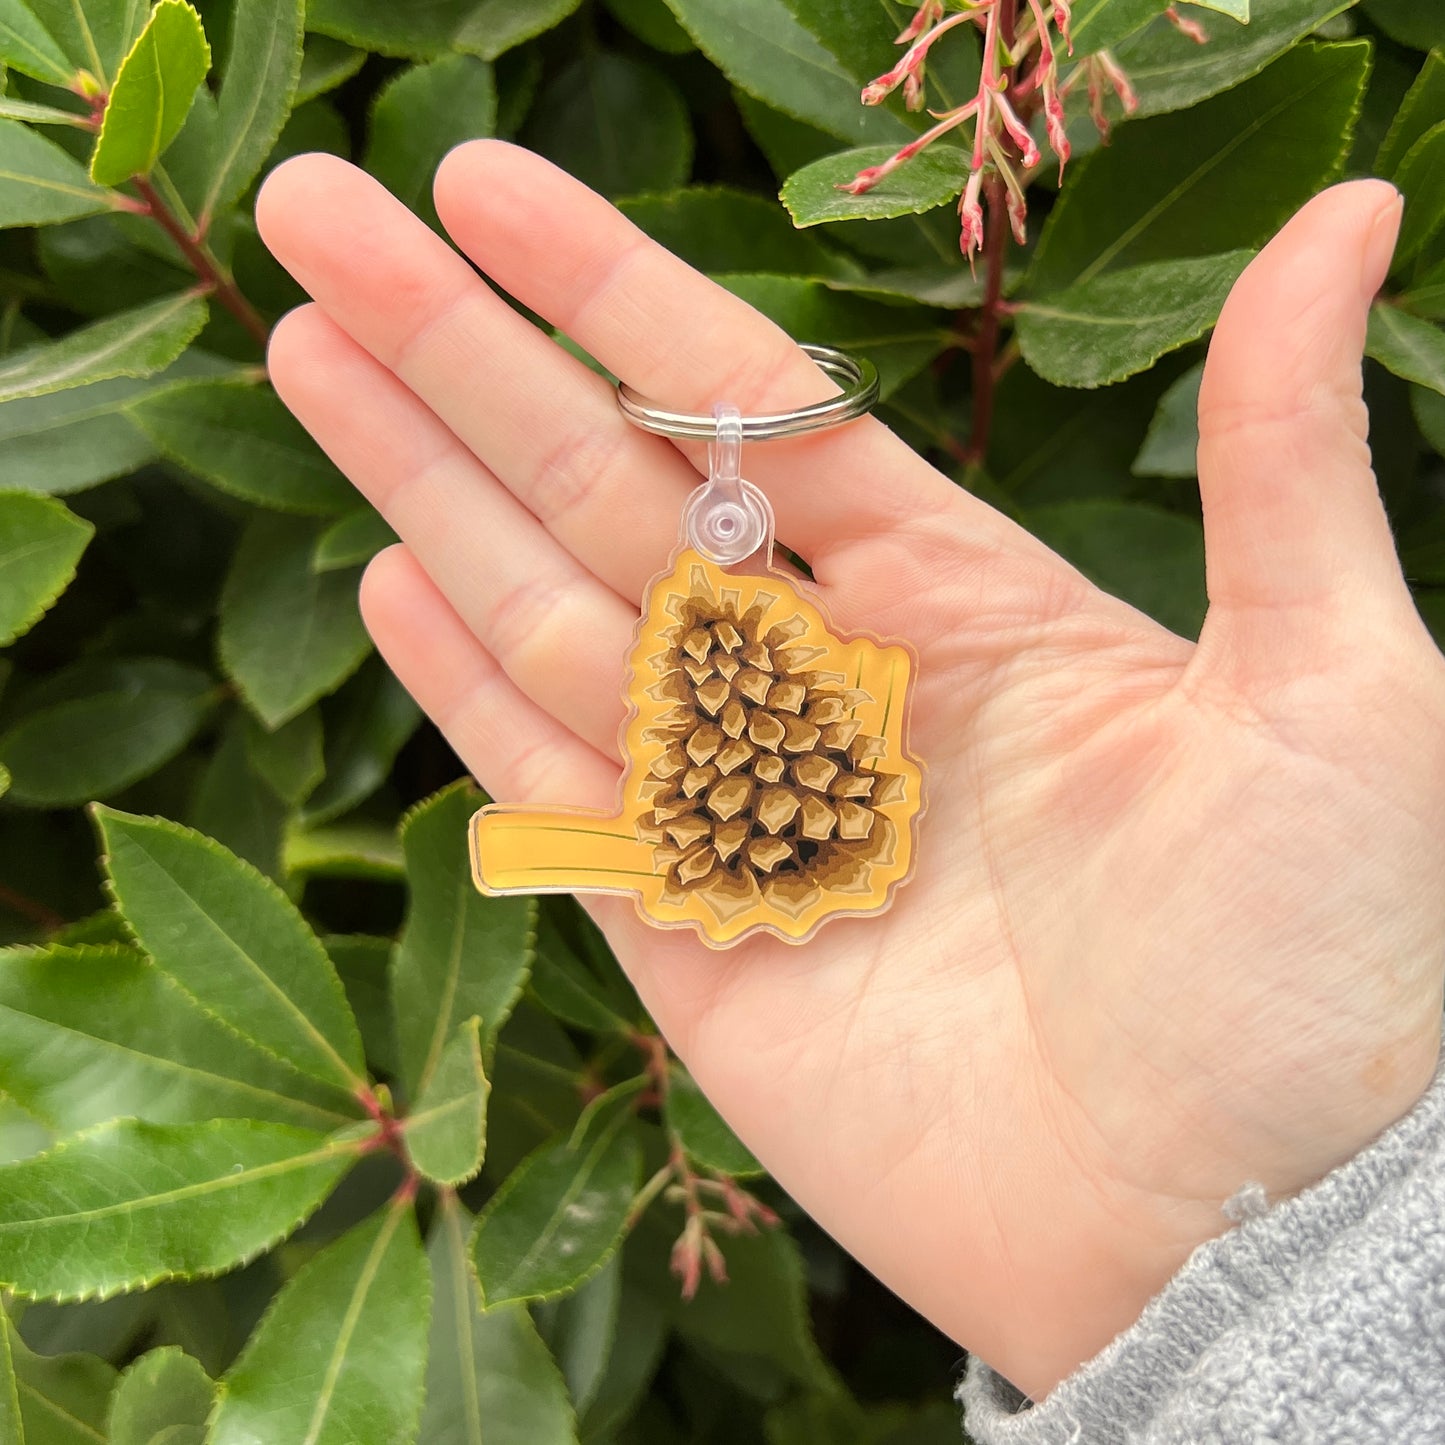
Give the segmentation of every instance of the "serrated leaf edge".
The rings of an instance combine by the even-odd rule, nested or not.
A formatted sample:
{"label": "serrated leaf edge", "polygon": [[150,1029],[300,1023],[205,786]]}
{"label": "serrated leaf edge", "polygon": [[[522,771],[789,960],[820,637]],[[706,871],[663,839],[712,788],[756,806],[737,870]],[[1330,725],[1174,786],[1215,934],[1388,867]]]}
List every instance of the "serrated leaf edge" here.
{"label": "serrated leaf edge", "polygon": [[[344,1072],[344,1086],[335,1078],[311,1073],[291,1060],[281,1058],[295,1071],[329,1085],[360,1090],[368,1088],[359,1028],[337,971],[319,938],[284,891],[258,868],[199,831],[160,816],[131,814],[95,802],[88,810],[100,835],[102,850],[100,862],[105,871],[102,887],[138,948],[152,957],[126,916],[108,866],[110,857],[106,844],[103,819],[104,815],[153,825],[175,837],[197,842],[225,863],[234,864],[295,916],[304,935],[321,957],[326,977],[349,1023],[356,1057],[362,1061],[359,1068],[353,1067],[278,985],[272,985],[322,1043]],[[232,1025],[227,1026],[250,1045],[281,1059],[274,1050]],[[162,969],[184,992],[191,994],[168,970]],[[197,1005],[211,1016],[220,1018],[197,999]]]}
{"label": "serrated leaf edge", "polygon": [[[193,1270],[165,1270],[134,1277],[111,1288],[101,1287],[75,1292],[32,1291],[15,1282],[0,1283],[0,1288],[17,1298],[29,1301],[45,1300],[60,1303],[103,1301],[127,1294],[147,1291],[163,1281],[217,1278],[240,1268],[266,1253],[292,1234],[317,1211],[328,1196],[324,1195],[309,1208],[304,1210],[288,1225],[260,1243],[253,1249],[220,1266]],[[357,1136],[353,1130],[343,1130],[333,1135],[319,1148],[307,1155],[295,1156],[277,1163],[298,1166],[303,1162],[316,1162],[327,1155],[352,1153],[359,1158],[366,1150],[365,1136]],[[130,1115],[97,1124],[70,1135],[40,1153],[10,1165],[0,1166],[0,1178],[6,1169],[51,1157],[103,1130],[125,1123],[149,1123]],[[271,1125],[252,1120],[217,1119],[196,1125],[151,1125],[160,1128],[192,1128],[240,1122],[251,1123],[263,1128],[284,1128],[293,1126]],[[244,1179],[245,1175],[226,1174],[225,1179]]]}

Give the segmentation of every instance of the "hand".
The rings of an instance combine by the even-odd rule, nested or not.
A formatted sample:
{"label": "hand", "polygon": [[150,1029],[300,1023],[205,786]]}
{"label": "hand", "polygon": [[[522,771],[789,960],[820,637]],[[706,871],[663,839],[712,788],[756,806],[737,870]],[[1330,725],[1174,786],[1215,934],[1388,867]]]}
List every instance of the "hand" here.
{"label": "hand", "polygon": [[[1229,1227],[1221,1204],[1251,1179],[1276,1198],[1302,1189],[1357,1152],[1418,1100],[1438,1058],[1445,961],[1445,666],[1411,605],[1370,468],[1360,370],[1367,305],[1384,276],[1400,213],[1391,187],[1364,181],[1328,190],[1294,218],[1237,283],[1214,336],[1199,408],[1210,611],[1197,647],[1101,592],[1035,539],[936,472],[878,421],[748,449],[746,471],[773,499],[780,539],[809,560],[837,627],[911,640],[920,660],[911,735],[930,787],[917,872],[882,919],[831,922],[805,948],[757,938],[724,953],[642,923],[627,899],[588,900],[657,1023],[724,1115],[789,1192],[873,1272],[958,1341],[1037,1398],[1131,1323],[1199,1243]],[[498,297],[459,256],[364,173],[329,156],[303,155],[277,168],[259,196],[258,223],[270,249],[315,299],[276,327],[268,364],[284,400],[405,540],[372,562],[361,591],[364,618],[389,664],[497,800],[614,806],[622,665],[645,584],[667,561],[702,452],[638,432],[617,413],[609,385]],[[453,150],[435,182],[440,217],[484,274],[645,394],[694,410],[728,397],[747,413],[817,400],[832,388],[774,325],[647,239],[600,197],[525,150],[486,140]]]}

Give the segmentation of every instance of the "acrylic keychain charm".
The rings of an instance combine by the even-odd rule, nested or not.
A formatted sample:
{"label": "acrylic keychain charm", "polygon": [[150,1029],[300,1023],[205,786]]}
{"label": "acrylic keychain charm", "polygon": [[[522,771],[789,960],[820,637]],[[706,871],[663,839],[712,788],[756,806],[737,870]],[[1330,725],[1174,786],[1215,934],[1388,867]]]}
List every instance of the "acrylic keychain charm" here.
{"label": "acrylic keychain charm", "polygon": [[632,894],[644,919],[661,927],[692,927],[710,946],[724,947],[758,932],[801,943],[829,918],[881,913],[912,870],[923,770],[906,750],[907,707],[915,662],[906,647],[865,637],[841,638],[797,578],[773,567],[773,512],[763,492],[740,476],[741,442],[792,435],[850,421],[872,409],[879,388],[872,366],[827,347],[807,346],[803,350],[846,388],[840,396],[789,412],[743,419],[734,407],[719,405],[711,416],[669,412],[619,388],[619,403],[630,420],[661,435],[710,438],[710,476],[689,496],[671,566],[651,583],[630,653],[620,810],[607,814],[577,809],[490,805],[473,815],[470,834],[474,881],[483,893],[600,892]]}

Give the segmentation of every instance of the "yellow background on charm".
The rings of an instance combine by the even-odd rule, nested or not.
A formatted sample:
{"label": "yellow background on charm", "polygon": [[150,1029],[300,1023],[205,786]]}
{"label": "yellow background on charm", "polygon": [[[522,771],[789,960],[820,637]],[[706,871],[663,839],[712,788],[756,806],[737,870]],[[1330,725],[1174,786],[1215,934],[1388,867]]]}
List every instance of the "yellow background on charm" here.
{"label": "yellow background on charm", "polygon": [[[817,607],[796,591],[791,579],[776,571],[747,576],[730,574],[689,549],[681,551],[671,572],[654,582],[630,659],[628,697],[633,707],[624,734],[625,771],[621,813],[606,815],[578,810],[488,806],[473,818],[471,841],[475,882],[485,892],[601,891],[633,893],[646,918],[667,926],[692,926],[710,943],[724,946],[758,930],[799,942],[831,915],[876,913],[888,905],[890,891],[910,872],[914,848],[913,825],[921,806],[922,770],[905,752],[906,703],[913,665],[907,650],[862,638],[840,642]],[[843,769],[855,778],[877,771],[879,802],[861,801],[885,833],[857,864],[819,875],[819,887],[794,889],[786,900],[775,886],[725,901],[715,888],[680,889],[668,870],[679,854],[652,815],[664,782],[665,755],[679,740],[677,669],[681,620],[699,600],[748,618],[754,638],[782,628],[799,677],[838,674],[858,739],[881,739],[881,749]],[[863,805],[829,798],[830,807],[862,814]],[[834,845],[846,865],[848,844]],[[816,703],[828,695],[814,688],[809,697]]]}

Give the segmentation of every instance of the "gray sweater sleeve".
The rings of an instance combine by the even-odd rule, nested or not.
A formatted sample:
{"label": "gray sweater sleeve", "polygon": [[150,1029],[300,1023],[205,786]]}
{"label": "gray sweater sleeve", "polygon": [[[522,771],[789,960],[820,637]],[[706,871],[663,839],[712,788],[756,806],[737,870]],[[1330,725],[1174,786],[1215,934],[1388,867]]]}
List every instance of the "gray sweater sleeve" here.
{"label": "gray sweater sleeve", "polygon": [[[1033,1406],[978,1358],[971,1359],[958,1390],[967,1434],[979,1445],[1411,1445],[1445,1441],[1445,1065],[1443,1059],[1427,1092],[1411,1111],[1358,1155],[1297,1196],[1261,1210],[1197,1250],[1130,1328]],[[1250,1210],[1248,1185],[1232,1202],[1231,1218]]]}

